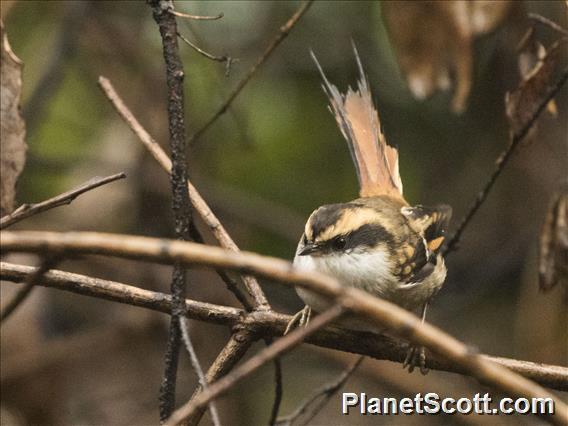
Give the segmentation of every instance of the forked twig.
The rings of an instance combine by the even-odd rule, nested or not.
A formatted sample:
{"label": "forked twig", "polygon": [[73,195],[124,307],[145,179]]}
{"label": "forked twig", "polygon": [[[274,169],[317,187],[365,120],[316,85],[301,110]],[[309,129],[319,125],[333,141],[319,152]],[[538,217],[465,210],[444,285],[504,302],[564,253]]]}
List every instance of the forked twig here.
{"label": "forked twig", "polygon": [[[304,420],[304,425],[307,425],[322,409],[336,392],[340,389],[356,370],[365,358],[364,356],[359,356],[355,362],[341,373],[337,378],[318,389],[313,394],[300,404],[300,406],[289,415],[278,419],[277,425],[287,426],[291,426],[299,417],[308,412],[308,416]],[[313,407],[309,412],[308,411],[309,407]],[[320,401],[316,404],[313,404],[318,400]]]}
{"label": "forked twig", "polygon": [[203,391],[194,398],[174,412],[170,418],[165,422],[165,426],[173,426],[181,423],[199,407],[205,405],[210,401],[219,396],[266,363],[278,357],[302,343],[305,338],[340,317],[344,310],[340,305],[334,305],[313,319],[306,327],[298,328],[287,335],[279,339],[271,345],[265,348],[244,363],[233,370],[227,375],[210,385],[208,389]]}
{"label": "forked twig", "polygon": [[238,62],[238,59],[233,59],[232,57],[224,55],[222,56],[216,56],[211,54],[200,48],[195,44],[178,32],[177,34],[179,38],[193,49],[205,57],[214,61],[221,62],[226,62],[225,71],[225,75],[229,77],[231,65],[236,62]]}
{"label": "forked twig", "polygon": [[105,177],[95,177],[84,183],[78,187],[41,202],[32,204],[23,204],[13,212],[5,216],[0,219],[0,229],[3,229],[16,223],[22,220],[42,212],[61,206],[70,204],[76,198],[82,194],[91,190],[97,188],[106,184],[126,177],[126,173],[123,172]]}
{"label": "forked twig", "polygon": [[[243,346],[245,341],[249,347],[254,339],[249,330],[261,330],[261,337],[279,337],[291,319],[291,316],[271,311],[265,311],[248,313],[240,309],[186,299],[186,314],[188,318],[237,329],[219,356],[226,361],[230,358],[232,365],[216,360],[207,373],[207,382],[213,382],[226,373],[246,350]],[[164,313],[171,313],[171,295],[152,291],[130,285],[63,271],[52,270],[46,273],[38,285],[82,295],[129,305]],[[407,354],[407,345],[386,336],[347,330],[334,329],[320,331],[307,339],[307,342],[325,348],[361,354],[381,360],[402,362]],[[481,355],[482,357],[505,367],[544,386],[561,391],[568,391],[568,368],[506,358]],[[20,283],[24,283],[38,268],[22,265],[0,262],[0,279]],[[464,374],[469,374],[454,363],[429,356],[426,361],[428,369]],[[238,327],[244,320],[251,327]]]}
{"label": "forked twig", "polygon": [[202,127],[197,130],[189,139],[188,143],[190,144],[194,142],[209,129],[210,126],[222,115],[223,115],[235,99],[252,78],[258,70],[287,36],[302,17],[309,9],[314,0],[306,0],[286,23],[280,28],[278,33],[270,43],[262,54],[244,77],[230,94],[226,100]]}
{"label": "forked twig", "polygon": [[[564,426],[568,421],[568,406],[552,393],[533,382],[474,352],[472,348],[427,322],[422,322],[416,315],[386,300],[369,296],[364,290],[344,286],[331,276],[296,269],[290,262],[281,259],[244,252],[236,253],[216,247],[181,241],[125,235],[81,232],[67,233],[20,231],[3,231],[0,248],[5,251],[44,253],[94,254],[133,259],[150,260],[167,263],[179,263],[189,266],[202,266],[248,272],[277,281],[289,286],[297,286],[308,289],[335,303],[339,303],[355,315],[365,318],[371,324],[384,328],[404,339],[427,348],[440,357],[454,364],[483,383],[508,394],[529,398],[550,398],[556,406],[555,413],[545,418],[550,422]],[[198,405],[206,404],[207,400],[200,397],[201,393],[194,398]],[[267,314],[269,312],[255,311],[248,316]],[[196,412],[196,406],[192,403],[190,412]]]}
{"label": "forked twig", "polygon": [[[161,147],[143,127],[125,104],[114,88],[109,80],[102,76],[100,76],[98,81],[99,85],[108,99],[119,114],[145,147],[167,173],[171,173],[172,164],[170,159]],[[221,247],[237,252],[240,250],[193,184],[188,179],[187,184],[187,188],[192,205],[195,210],[200,216],[207,226]],[[242,279],[248,293],[253,300],[254,309],[268,309],[270,306],[256,278],[248,275],[243,275]],[[242,295],[237,295],[238,300],[242,300]]]}

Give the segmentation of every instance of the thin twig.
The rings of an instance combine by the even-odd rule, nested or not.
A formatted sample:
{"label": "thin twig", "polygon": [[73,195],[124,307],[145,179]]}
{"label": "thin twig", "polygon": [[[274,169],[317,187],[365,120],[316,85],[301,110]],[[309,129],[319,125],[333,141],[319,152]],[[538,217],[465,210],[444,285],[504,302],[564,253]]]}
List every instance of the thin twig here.
{"label": "thin twig", "polygon": [[[191,319],[234,328],[238,328],[207,373],[208,382],[212,382],[226,373],[243,354],[254,339],[255,333],[260,337],[275,337],[280,336],[291,319],[290,316],[270,311],[253,312],[249,314],[240,309],[186,299],[186,316]],[[152,310],[163,313],[171,313],[171,296],[163,293],[155,292],[120,283],[67,272],[52,270],[46,274],[38,285]],[[372,333],[335,329],[324,329],[308,338],[307,342],[321,347],[365,355],[380,360],[402,362],[407,354],[407,344],[399,342],[387,336]],[[568,368],[511,359],[481,355],[485,358],[552,389],[568,391]],[[24,282],[38,268],[8,263],[0,262],[0,279],[19,283]],[[454,363],[433,357],[428,357],[426,361],[428,369],[464,374],[469,374]],[[227,359],[232,360],[233,365],[227,365]],[[244,322],[247,327],[238,326]]]}
{"label": "thin twig", "polygon": [[[180,317],[180,324],[183,342],[189,355],[191,364],[198,377],[199,383],[202,389],[207,389],[208,386],[206,378],[198,358],[189,333],[187,321],[186,317]],[[218,412],[214,401],[210,401],[208,405],[212,421],[215,426],[220,426],[221,424]]]}
{"label": "thin twig", "polygon": [[[173,3],[169,1],[152,0],[150,4],[152,8],[154,20],[158,26],[162,40],[163,56],[165,61],[168,105],[169,143],[172,155],[172,164],[170,177],[172,192],[172,207],[175,225],[175,235],[178,240],[186,241],[190,240],[190,229],[192,225],[192,211],[186,184],[188,176],[186,157],[184,110],[184,71],[179,52],[179,48],[177,40],[177,25],[175,16],[167,11],[173,11]],[[163,421],[170,416],[175,407],[175,397],[178,361],[181,342],[180,322],[185,312],[186,271],[184,265],[175,261],[172,276],[171,288],[172,300],[172,312],[165,358],[165,370],[160,392],[160,420]]]}
{"label": "thin twig", "polygon": [[306,327],[298,328],[264,349],[241,365],[219,380],[211,384],[207,390],[203,390],[197,397],[193,398],[187,403],[175,411],[172,415],[165,423],[166,426],[171,426],[180,424],[200,406],[204,406],[209,402],[222,394],[266,363],[284,354],[303,342],[305,338],[341,316],[344,310],[340,305],[334,305],[313,319]]}
{"label": "thin twig", "polygon": [[[244,293],[238,285],[236,281],[231,278],[226,272],[220,269],[217,269],[216,272],[222,280],[226,285],[228,290],[234,295],[241,304],[243,306],[249,311],[253,310],[253,305],[249,301]],[[197,227],[193,225],[190,230],[192,240],[198,243],[205,244],[205,242],[201,233]]]}
{"label": "thin twig", "polygon": [[58,195],[42,202],[31,204],[23,204],[12,213],[4,216],[0,220],[0,229],[3,229],[31,216],[57,207],[70,204],[77,197],[84,193],[114,181],[125,178],[126,174],[124,172],[105,177],[95,177],[76,188]]}
{"label": "thin twig", "polygon": [[232,57],[224,55],[222,56],[216,56],[211,54],[200,48],[188,39],[178,32],[177,34],[179,38],[196,51],[207,58],[215,61],[222,62],[226,62],[225,71],[225,75],[229,77],[231,65],[236,62],[238,62],[238,59],[233,59]]}
{"label": "thin twig", "polygon": [[[270,426],[274,426],[277,420],[280,407],[282,401],[283,391],[283,384],[282,365],[280,357],[276,357],[273,362],[274,372],[274,382],[275,394],[272,408],[270,418],[268,424]],[[272,337],[264,340],[267,346],[273,343]]]}
{"label": "thin twig", "polygon": [[[321,410],[334,394],[340,389],[359,366],[365,358],[364,356],[359,356],[355,362],[341,373],[339,376],[329,383],[326,384],[316,391],[304,401],[300,405],[294,412],[287,416],[278,419],[277,425],[290,426],[311,407],[314,407],[308,412],[308,416],[304,420],[304,424],[308,424]],[[320,400],[318,404],[314,405],[312,404],[319,399]]]}
{"label": "thin twig", "polygon": [[462,234],[478,210],[484,202],[493,186],[505,167],[515,150],[526,136],[540,115],[545,109],[550,100],[557,94],[568,79],[568,67],[562,71],[561,76],[548,92],[541,100],[533,115],[518,132],[512,136],[511,142],[506,150],[502,152],[496,161],[495,168],[489,179],[482,189],[477,195],[475,200],[467,213],[462,220],[456,231],[444,249],[443,254],[445,256],[455,249],[460,240]]}
{"label": "thin twig", "polygon": [[[225,375],[234,368],[237,363],[246,353],[257,338],[257,334],[248,328],[241,327],[235,323],[237,330],[231,336],[227,343],[218,355],[216,359],[210,367],[207,374],[207,382],[212,383]],[[206,406],[200,406],[194,413],[186,419],[186,426],[197,426],[199,423],[205,411]],[[201,389],[197,389],[190,399],[196,398],[201,393]],[[272,311],[261,311],[268,313]]]}
{"label": "thin twig", "polygon": [[224,16],[223,12],[222,12],[217,15],[211,16],[195,15],[179,12],[172,9],[168,9],[167,12],[175,16],[194,20],[217,20],[223,18]]}
{"label": "thin twig", "polygon": [[541,15],[534,13],[528,13],[528,18],[536,22],[546,26],[556,31],[565,36],[568,36],[568,30],[565,29],[561,26],[555,22]]}
{"label": "thin twig", "polygon": [[34,287],[40,282],[44,275],[58,263],[60,259],[58,256],[49,256],[42,260],[40,266],[27,276],[23,285],[12,299],[7,303],[5,307],[0,313],[0,322],[3,323],[24,301],[29,295]]}
{"label": "thin twig", "polygon": [[[171,174],[171,161],[161,147],[142,126],[124,103],[108,79],[101,76],[99,79],[99,85],[106,96],[123,119],[135,134],[143,145],[166,172]],[[220,246],[229,250],[237,252],[240,251],[238,247],[192,183],[188,179],[187,184],[187,188],[191,202],[195,210],[200,216],[218,242]],[[257,280],[253,277],[249,275],[243,275],[242,278],[248,293],[252,298],[255,309],[269,309],[270,306]],[[237,295],[237,299],[241,300],[241,295]]]}
{"label": "thin twig", "polygon": [[471,347],[463,343],[427,322],[422,323],[416,315],[388,301],[370,296],[365,290],[343,286],[335,278],[314,272],[300,271],[287,261],[247,252],[233,252],[219,248],[188,242],[126,235],[82,232],[67,233],[22,231],[3,231],[0,247],[5,253],[10,251],[48,253],[55,251],[59,253],[108,255],[117,257],[170,263],[245,271],[289,285],[305,288],[340,304],[358,316],[363,317],[376,327],[386,328],[391,332],[413,343],[423,346],[477,378],[481,382],[514,396],[526,397],[551,398],[556,406],[556,413],[546,419],[560,425],[568,422],[568,407],[554,395],[536,384],[492,362],[472,351]]}
{"label": "thin twig", "polygon": [[280,28],[278,33],[270,43],[262,54],[244,77],[230,94],[226,100],[204,125],[191,136],[188,143],[191,144],[201,137],[218,118],[223,115],[235,99],[252,78],[258,70],[287,36],[294,27],[308,10],[312,4],[314,0],[307,0],[301,4],[299,8],[285,24]]}

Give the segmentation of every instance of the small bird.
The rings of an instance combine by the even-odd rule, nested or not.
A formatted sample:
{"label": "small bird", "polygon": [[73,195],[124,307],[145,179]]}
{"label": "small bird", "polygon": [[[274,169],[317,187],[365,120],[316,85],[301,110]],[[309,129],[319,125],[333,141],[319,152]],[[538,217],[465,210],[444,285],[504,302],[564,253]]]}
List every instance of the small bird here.
{"label": "small bird", "polygon": [[[310,215],[295,254],[294,265],[304,270],[317,271],[334,277],[343,285],[358,288],[409,310],[421,309],[423,322],[429,301],[440,289],[446,277],[446,267],[440,251],[451,215],[451,207],[444,205],[428,207],[420,205],[412,206],[403,198],[403,187],[400,175],[397,149],[388,145],[381,128],[378,113],[373,104],[371,91],[355,46],[355,56],[360,74],[357,91],[349,87],[346,94],[342,94],[328,80],[312,51],[312,56],[323,78],[323,89],[329,98],[330,108],[348,145],[357,173],[360,189],[360,198],[347,202],[321,206]],[[297,292],[306,305],[291,321],[287,331],[298,324],[306,325],[313,310],[320,313],[329,306],[329,301],[310,291],[298,287]],[[410,347],[404,366],[411,371],[419,364],[421,372],[426,375],[424,348]],[[373,329],[361,320],[346,318],[339,323],[349,329]]]}

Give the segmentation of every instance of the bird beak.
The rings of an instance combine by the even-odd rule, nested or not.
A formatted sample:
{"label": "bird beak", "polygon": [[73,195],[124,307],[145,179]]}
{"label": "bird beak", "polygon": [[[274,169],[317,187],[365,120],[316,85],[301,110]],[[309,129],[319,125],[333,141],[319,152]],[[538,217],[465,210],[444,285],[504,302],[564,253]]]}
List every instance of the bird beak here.
{"label": "bird beak", "polygon": [[320,247],[316,244],[314,243],[310,243],[312,244],[307,244],[302,248],[298,254],[300,256],[308,255],[313,253],[319,251]]}

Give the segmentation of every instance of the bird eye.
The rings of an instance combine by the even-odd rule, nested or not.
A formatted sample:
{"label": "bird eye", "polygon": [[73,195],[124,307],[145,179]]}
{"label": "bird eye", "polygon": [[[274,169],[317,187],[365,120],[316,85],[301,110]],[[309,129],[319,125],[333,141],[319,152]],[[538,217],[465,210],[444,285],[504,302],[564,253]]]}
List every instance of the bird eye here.
{"label": "bird eye", "polygon": [[305,245],[308,243],[307,236],[304,234],[303,236],[302,243]]}
{"label": "bird eye", "polygon": [[340,250],[344,249],[346,245],[346,241],[344,237],[336,237],[333,241],[333,246],[336,250]]}

